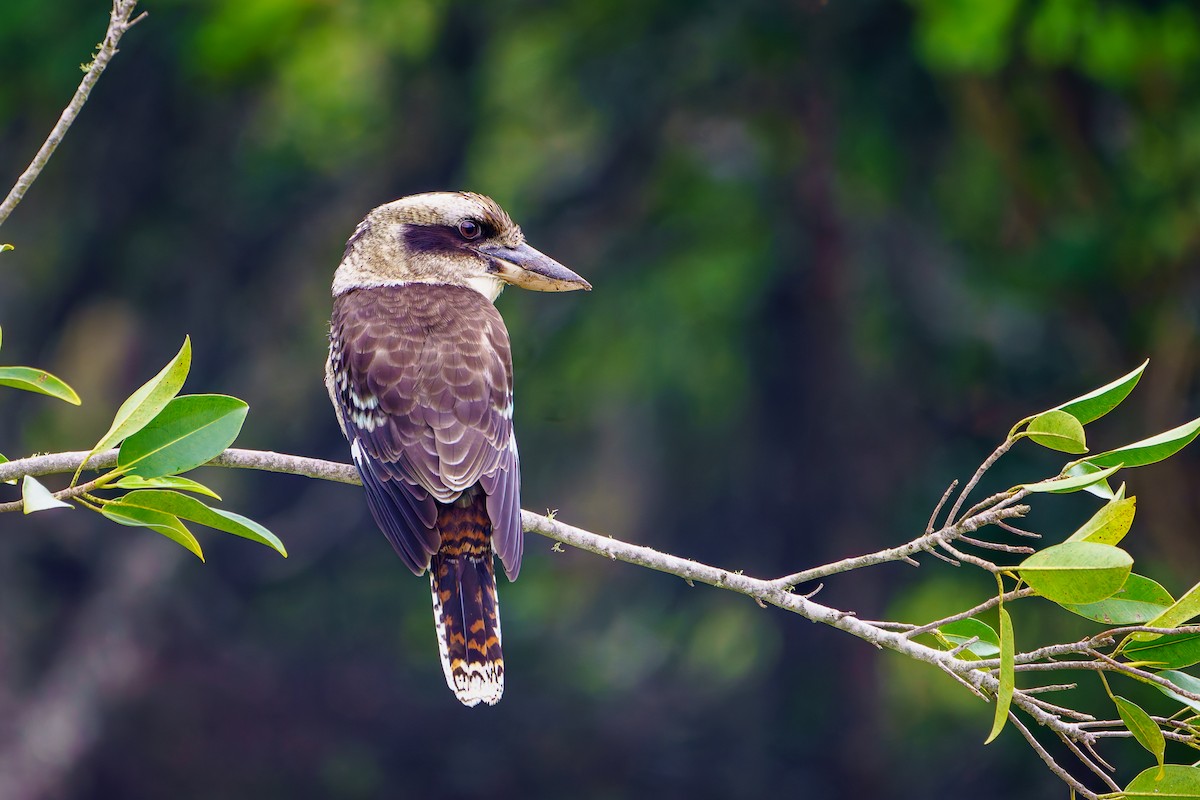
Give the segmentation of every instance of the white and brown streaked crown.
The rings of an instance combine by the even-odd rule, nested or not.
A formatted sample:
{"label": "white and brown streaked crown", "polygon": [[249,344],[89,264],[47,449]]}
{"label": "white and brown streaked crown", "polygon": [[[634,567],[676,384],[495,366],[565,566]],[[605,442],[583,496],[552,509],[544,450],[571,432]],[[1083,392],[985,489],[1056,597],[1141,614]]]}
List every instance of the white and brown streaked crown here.
{"label": "white and brown streaked crown", "polygon": [[336,275],[327,386],[363,483],[372,515],[406,565],[417,574],[430,569],[439,647],[448,684],[464,704],[497,703],[503,688],[503,666],[492,554],[499,555],[511,580],[519,573],[523,539],[520,523],[519,463],[513,427],[512,367],[507,329],[492,302],[506,283],[549,292],[591,288],[582,278],[526,244],[521,231],[492,199],[469,193],[435,193],[402,199],[374,209],[354,231]]}

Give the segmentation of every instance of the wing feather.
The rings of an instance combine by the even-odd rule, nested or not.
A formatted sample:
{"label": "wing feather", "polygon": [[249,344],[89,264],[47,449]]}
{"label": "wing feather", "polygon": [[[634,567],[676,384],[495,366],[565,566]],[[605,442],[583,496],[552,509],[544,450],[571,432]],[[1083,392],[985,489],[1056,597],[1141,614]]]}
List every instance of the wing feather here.
{"label": "wing feather", "polygon": [[508,335],[500,315],[486,298],[469,288],[424,284],[353,290],[335,298],[330,355],[330,390],[348,438],[361,454],[355,457],[373,515],[407,565],[419,572],[428,567],[430,555],[437,551],[437,503],[449,503],[477,483],[483,486],[497,551],[511,578],[518,572],[521,553],[519,510],[519,467],[512,425],[512,371]]}

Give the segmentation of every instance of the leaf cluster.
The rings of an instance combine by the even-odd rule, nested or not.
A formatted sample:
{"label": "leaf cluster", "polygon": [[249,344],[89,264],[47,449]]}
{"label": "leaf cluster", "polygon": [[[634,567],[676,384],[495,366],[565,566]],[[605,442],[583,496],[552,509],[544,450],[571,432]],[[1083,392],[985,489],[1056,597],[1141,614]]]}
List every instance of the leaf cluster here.
{"label": "leaf cluster", "polygon": [[[1051,668],[1069,669],[1085,661],[1055,661],[1065,655],[1089,655],[1088,667],[1095,667],[1118,717],[1106,725],[1140,743],[1158,764],[1138,775],[1121,790],[1101,797],[1200,797],[1200,766],[1167,763],[1167,738],[1200,751],[1200,679],[1181,671],[1200,663],[1200,627],[1186,624],[1200,615],[1200,582],[1177,599],[1155,580],[1133,572],[1134,559],[1119,545],[1132,529],[1137,509],[1136,496],[1127,496],[1124,482],[1114,492],[1109,481],[1120,471],[1156,463],[1174,455],[1200,435],[1200,418],[1142,440],[1089,456],[1085,426],[1116,408],[1135,388],[1147,365],[1143,365],[1105,386],[1017,423],[998,453],[1025,438],[1047,449],[1083,457],[1066,463],[1053,478],[1020,484],[1001,496],[1008,498],[1087,491],[1105,503],[1062,542],[1039,549],[1014,566],[979,565],[991,568],[998,586],[999,631],[978,617],[957,618],[931,631],[940,645],[964,658],[995,663],[995,716],[987,741],[995,739],[1011,716],[1021,667],[1043,661]],[[1112,629],[1086,640],[1079,646],[1020,653],[1007,604],[1028,597],[1040,597],[1066,610]],[[1105,671],[1153,686],[1180,705],[1170,717],[1154,717],[1135,702],[1110,690]]]}
{"label": "leaf cluster", "polygon": [[[247,415],[249,406],[238,398],[214,394],[179,395],[191,367],[191,339],[186,337],[179,352],[159,373],[136,390],[119,407],[107,432],[94,444],[66,489],[53,493],[32,476],[24,476],[21,488],[24,514],[71,507],[73,502],[119,524],[150,529],[176,542],[203,561],[202,546],[185,523],[192,523],[261,543],[287,557],[286,547],[270,530],[250,518],[206,504],[195,495],[221,500],[217,494],[201,483],[181,475],[212,460],[234,442]],[[52,375],[38,383],[4,383],[5,372],[0,369],[0,384],[11,385],[78,403],[77,395]],[[119,445],[116,467],[85,484],[79,484],[80,476],[97,453]]]}

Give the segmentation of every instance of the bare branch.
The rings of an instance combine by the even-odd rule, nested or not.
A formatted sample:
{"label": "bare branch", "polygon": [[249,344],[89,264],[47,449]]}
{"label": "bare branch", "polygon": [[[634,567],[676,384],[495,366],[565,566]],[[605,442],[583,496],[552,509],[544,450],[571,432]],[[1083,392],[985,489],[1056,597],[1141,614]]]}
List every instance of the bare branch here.
{"label": "bare branch", "polygon": [[[853,613],[817,603],[808,595],[793,593],[790,588],[796,583],[867,566],[901,560],[925,549],[943,548],[955,556],[991,571],[1003,569],[981,559],[961,553],[947,544],[981,527],[1026,514],[1028,506],[1015,505],[1018,495],[1004,495],[996,505],[966,516],[956,523],[902,546],[816,568],[780,579],[763,580],[573,527],[554,518],[522,510],[523,529],[599,555],[677,576],[690,584],[701,583],[742,594],[765,606],[770,604],[813,621],[835,627],[878,648],[894,651],[936,667],[982,699],[997,695],[997,659],[974,659],[961,647],[948,651],[920,644],[912,639],[941,625],[987,611],[1002,601],[1011,601],[1035,594],[1028,588],[1004,593],[966,611],[922,626],[860,620]],[[1106,631],[1077,642],[1052,645],[1016,655],[1016,669],[1021,672],[1072,669],[1120,672],[1132,678],[1170,688],[1190,700],[1196,697],[1157,676],[1106,657],[1094,648],[1111,645],[1120,634],[1138,631],[1161,632],[1144,626],[1127,626]],[[1089,769],[1096,771],[1103,762],[1092,750],[1098,734],[1114,732],[1090,730],[1095,724],[1089,715],[1035,697],[1039,693],[1070,688],[1061,684],[1014,691],[1012,705],[1061,738]],[[228,449],[208,465],[264,470],[351,484],[360,483],[352,465],[271,452]],[[88,454],[82,451],[38,456],[0,464],[0,480],[74,472]],[[1020,723],[1016,725],[1054,772],[1084,797],[1097,797],[1051,759]],[[103,470],[116,466],[118,450],[109,450],[90,459],[88,469]],[[96,486],[92,483],[59,491],[56,495],[67,499]],[[1194,745],[1193,736],[1182,731],[1167,730],[1170,739]],[[1071,655],[1086,655],[1095,660],[1042,661]],[[20,509],[20,502],[0,505],[0,511]]]}
{"label": "bare branch", "polygon": [[1027,688],[1022,690],[1027,694],[1032,695],[1060,691],[1067,691],[1078,688],[1078,684],[1074,683],[1068,684],[1054,684]]}
{"label": "bare branch", "polygon": [[965,500],[984,475],[1012,446],[1014,440],[1009,438],[1002,443],[980,466],[965,486],[947,516],[947,525],[952,525]]}
{"label": "bare branch", "polygon": [[967,563],[994,574],[1005,571],[1004,568],[998,566],[993,562],[962,552],[947,542],[943,542],[938,545],[954,559],[963,563]]}
{"label": "bare branch", "polygon": [[969,649],[973,645],[980,641],[980,636],[972,636],[967,640],[960,644],[956,647],[949,651],[949,655],[957,658],[963,652]]}
{"label": "bare branch", "polygon": [[972,537],[962,536],[959,540],[964,543],[984,549],[992,550],[1012,554],[1028,555],[1036,552],[1035,549],[1027,546],[1017,546],[983,540]]}
{"label": "bare branch", "polygon": [[1016,664],[1013,670],[1024,673],[1075,670],[1119,673],[1143,682],[1163,687],[1182,698],[1200,702],[1200,693],[1191,692],[1158,675],[1116,661],[1100,653],[1093,651],[1098,660],[1089,661],[1081,660],[1053,661],[1049,662]]}
{"label": "bare branch", "polygon": [[[335,482],[357,485],[361,483],[353,465],[273,452],[230,448],[205,465],[282,473]],[[0,463],[0,482],[19,479],[27,475],[37,477],[54,474],[73,473],[88,455],[85,450],[36,456]],[[111,449],[97,454],[88,461],[88,470],[111,469],[117,465],[118,449]],[[82,486],[53,493],[57,499],[70,499],[95,487],[93,482]],[[18,502],[0,504],[0,513],[21,510],[22,505]]]}
{"label": "bare branch", "polygon": [[[1066,716],[1081,722],[1090,722],[1095,720],[1094,716],[1065,707],[1053,704],[1036,697],[1031,697],[1030,701],[1042,709],[1060,716]],[[1028,691],[1024,694],[1030,694]]]}
{"label": "bare branch", "polygon": [[[1113,792],[1121,792],[1121,787],[1105,772],[1103,767],[1086,754],[1068,737],[1059,734],[1059,737],[1078,759],[1083,764],[1103,781]],[[1101,759],[1096,758],[1111,770],[1113,768]],[[1088,748],[1089,752],[1093,752],[1089,743]]]}
{"label": "bare branch", "polygon": [[997,522],[997,527],[1019,536],[1036,539],[1041,538],[1041,534],[1021,529],[1002,521]]}
{"label": "bare branch", "polygon": [[1022,516],[1029,511],[1028,506],[1016,506],[999,509],[990,509],[965,518],[956,524],[922,536],[903,545],[813,568],[779,578],[770,582],[774,586],[785,589],[810,581],[862,568],[907,559],[921,551],[930,552],[934,546],[943,546],[948,542],[1001,520]]}
{"label": "bare branch", "polygon": [[4,223],[42,171],[87,101],[91,91],[111,59],[118,51],[118,44],[126,31],[141,20],[145,15],[131,19],[138,0],[114,0],[108,28],[94,58],[68,106],[64,109],[58,121],[26,170],[19,178],[0,207],[0,226]]}
{"label": "bare branch", "polygon": [[[590,532],[529,511],[522,511],[522,523],[525,531],[536,533],[605,557],[653,569],[685,579],[736,592],[844,631],[873,645],[896,651],[923,662],[948,667],[974,685],[994,690],[995,679],[973,661],[964,661],[949,656],[946,652],[911,641],[900,633],[875,626],[858,619],[851,613],[816,603],[808,596],[794,594],[777,581],[762,580]],[[207,465],[266,470],[353,484],[360,483],[352,465],[269,452],[229,449]],[[26,476],[73,472],[88,454],[83,451],[38,456],[0,464],[0,481]],[[995,513],[990,511],[962,521],[949,535],[989,524]],[[96,455],[89,463],[89,469],[105,469],[116,465],[117,450],[110,450]],[[1026,699],[1027,710],[1044,725],[1058,722],[1058,718],[1041,711]],[[998,513],[1010,515],[1023,514],[1022,508],[1009,508]]]}
{"label": "bare branch", "polygon": [[928,535],[933,533],[937,518],[945,504],[954,490],[958,485],[958,480],[954,479],[950,484],[945,491],[933,510],[927,524],[925,533]]}
{"label": "bare branch", "polygon": [[987,611],[1003,602],[1008,602],[1035,594],[1034,590],[1030,588],[1025,588],[1008,592],[1003,595],[998,595],[990,598],[986,601],[968,610],[913,628],[904,634],[910,638],[921,634],[930,632],[943,625],[971,617]]}
{"label": "bare branch", "polygon": [[1097,800],[1098,795],[1091,791],[1060,766],[1036,739],[1015,714],[1010,711],[1009,719],[1053,773],[1069,785],[1081,796],[1090,800]]}

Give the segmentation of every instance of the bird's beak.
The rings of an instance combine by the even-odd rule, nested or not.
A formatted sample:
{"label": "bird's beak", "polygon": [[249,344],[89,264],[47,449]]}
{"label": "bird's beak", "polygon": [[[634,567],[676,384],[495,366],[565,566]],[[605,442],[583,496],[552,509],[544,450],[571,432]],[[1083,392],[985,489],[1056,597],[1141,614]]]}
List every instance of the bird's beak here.
{"label": "bird's beak", "polygon": [[479,247],[479,252],[488,258],[496,275],[507,283],[530,290],[548,292],[562,292],[582,289],[591,291],[591,285],[583,278],[553,259],[524,243],[516,247],[509,247],[489,243]]}

